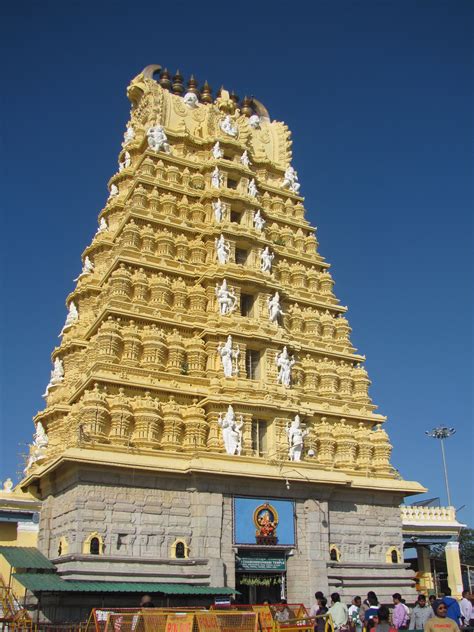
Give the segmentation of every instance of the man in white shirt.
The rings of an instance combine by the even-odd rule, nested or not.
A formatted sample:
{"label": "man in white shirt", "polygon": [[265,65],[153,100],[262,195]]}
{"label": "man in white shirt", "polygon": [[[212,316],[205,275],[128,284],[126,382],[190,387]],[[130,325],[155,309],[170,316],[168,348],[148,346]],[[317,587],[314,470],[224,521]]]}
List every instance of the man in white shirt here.
{"label": "man in white shirt", "polygon": [[470,623],[470,621],[473,617],[473,607],[471,602],[468,597],[469,591],[462,591],[462,598],[460,602],[461,618],[464,626],[468,626]]}

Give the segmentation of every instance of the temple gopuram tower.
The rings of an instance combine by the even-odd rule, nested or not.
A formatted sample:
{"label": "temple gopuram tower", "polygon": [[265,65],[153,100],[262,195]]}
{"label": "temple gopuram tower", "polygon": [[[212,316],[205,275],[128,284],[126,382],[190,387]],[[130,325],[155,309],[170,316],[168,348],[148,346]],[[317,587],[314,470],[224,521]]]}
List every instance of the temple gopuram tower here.
{"label": "temple gopuram tower", "polygon": [[382,598],[398,591],[410,598],[413,580],[403,561],[400,504],[404,496],[425,491],[418,483],[404,481],[390,463],[391,444],[368,393],[370,382],[361,356],[351,343],[346,310],[336,298],[329,265],[319,253],[315,230],[305,218],[304,200],[292,161],[291,134],[284,122],[272,121],[266,108],[254,98],[240,98],[222,88],[215,98],[209,86],[150,65],[129,83],[131,115],[118,156],[118,169],[108,182],[109,196],[99,215],[97,233],[82,254],[82,270],[66,303],[68,312],[60,343],[53,351],[51,378],[45,393],[46,408],[35,417],[36,430],[22,485],[42,499],[39,547],[66,579],[150,581],[237,588],[243,602],[270,600],[311,603],[315,589],[338,590],[347,600],[374,587]]}

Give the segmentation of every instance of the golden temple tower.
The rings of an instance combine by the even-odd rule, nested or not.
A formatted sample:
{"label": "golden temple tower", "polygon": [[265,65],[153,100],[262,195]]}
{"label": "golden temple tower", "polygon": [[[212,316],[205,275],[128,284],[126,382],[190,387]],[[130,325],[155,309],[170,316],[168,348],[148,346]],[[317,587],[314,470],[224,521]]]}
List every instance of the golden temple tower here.
{"label": "golden temple tower", "polygon": [[418,483],[403,481],[390,464],[391,444],[368,393],[370,382],[361,356],[350,342],[350,326],[334,291],[329,265],[319,253],[315,229],[307,221],[297,175],[291,165],[291,137],[286,124],[271,120],[266,108],[254,98],[239,99],[222,88],[215,100],[207,83],[199,91],[197,81],[150,65],[127,88],[132,111],[96,233],[83,254],[82,272],[67,302],[68,313],[60,344],[52,353],[53,369],[46,393],[46,408],[35,417],[36,431],[23,483],[43,499],[39,548],[57,564],[60,574],[77,579],[151,578],[153,572],[167,582],[237,587],[246,600],[260,600],[269,595],[308,603],[316,588],[340,588],[347,598],[360,591],[360,576],[368,575],[381,594],[409,588],[410,575],[403,563],[399,503],[405,495],[424,491]]}

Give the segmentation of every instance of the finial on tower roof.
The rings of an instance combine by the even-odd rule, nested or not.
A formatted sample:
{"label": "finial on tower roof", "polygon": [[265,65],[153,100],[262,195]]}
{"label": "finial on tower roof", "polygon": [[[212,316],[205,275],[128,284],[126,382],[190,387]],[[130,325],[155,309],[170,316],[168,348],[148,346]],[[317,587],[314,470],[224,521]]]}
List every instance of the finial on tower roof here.
{"label": "finial on tower roof", "polygon": [[162,88],[169,90],[171,90],[172,85],[169,72],[167,68],[164,68],[161,73],[161,76],[159,82]]}
{"label": "finial on tower roof", "polygon": [[188,88],[188,90],[187,91],[195,94],[199,97],[198,83],[195,78],[192,74],[187,84]]}
{"label": "finial on tower roof", "polygon": [[184,84],[183,77],[180,72],[181,71],[177,70],[173,78],[173,82],[172,87],[174,93],[179,95],[183,94],[184,90]]}
{"label": "finial on tower roof", "polygon": [[248,117],[250,117],[253,113],[252,104],[252,100],[249,96],[245,96],[242,101],[241,110],[242,114]]}
{"label": "finial on tower roof", "polygon": [[232,91],[230,94],[230,98],[235,104],[237,106],[239,102],[239,98],[235,91]]}
{"label": "finial on tower roof", "polygon": [[204,103],[208,103],[208,104],[212,103],[212,88],[211,88],[206,80],[202,88],[201,93],[201,101]]}

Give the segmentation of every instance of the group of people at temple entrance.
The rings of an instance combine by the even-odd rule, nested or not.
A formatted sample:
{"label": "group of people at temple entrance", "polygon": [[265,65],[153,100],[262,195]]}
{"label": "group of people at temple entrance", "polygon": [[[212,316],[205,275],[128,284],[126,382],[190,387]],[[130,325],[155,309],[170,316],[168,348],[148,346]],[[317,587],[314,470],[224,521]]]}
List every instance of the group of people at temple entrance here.
{"label": "group of people at temple entrance", "polygon": [[319,616],[330,614],[336,632],[396,632],[400,630],[423,630],[427,632],[460,632],[460,629],[474,629],[474,609],[468,591],[464,591],[460,602],[453,598],[449,590],[442,598],[438,599],[432,595],[427,599],[425,595],[420,594],[413,608],[409,609],[399,592],[392,595],[393,604],[392,608],[379,603],[376,593],[372,591],[367,592],[367,597],[363,602],[360,596],[355,596],[349,606],[342,602],[339,593],[331,593],[331,604],[321,591],[315,593],[315,602],[310,611],[310,616],[318,617],[315,632],[324,632],[326,623],[325,618]]}

